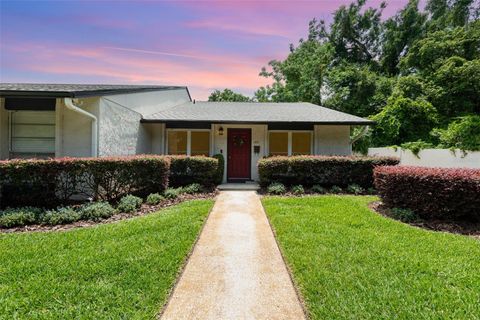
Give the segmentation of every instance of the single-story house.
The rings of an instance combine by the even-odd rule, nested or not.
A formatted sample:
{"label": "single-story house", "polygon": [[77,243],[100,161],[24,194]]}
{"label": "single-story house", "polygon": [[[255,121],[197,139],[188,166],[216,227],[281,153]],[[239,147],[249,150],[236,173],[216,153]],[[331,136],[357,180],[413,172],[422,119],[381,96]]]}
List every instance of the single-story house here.
{"label": "single-story house", "polygon": [[1,83],[0,91],[0,159],[35,157],[97,157],[141,154],[210,155],[221,153],[226,157],[224,181],[239,181],[254,180],[258,178],[257,161],[263,157],[273,155],[350,155],[352,151],[350,136],[350,126],[371,125],[372,121],[309,103],[278,103],[198,102],[192,100],[187,87],[173,86],[97,85],[73,84],[25,84]]}

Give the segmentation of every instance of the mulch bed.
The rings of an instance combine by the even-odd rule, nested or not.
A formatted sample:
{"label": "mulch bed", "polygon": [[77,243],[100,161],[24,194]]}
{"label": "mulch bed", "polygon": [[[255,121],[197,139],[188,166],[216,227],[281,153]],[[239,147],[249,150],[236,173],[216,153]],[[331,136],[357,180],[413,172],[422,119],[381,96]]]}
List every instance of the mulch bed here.
{"label": "mulch bed", "polygon": [[[480,240],[480,222],[464,221],[442,220],[426,220],[420,219],[414,222],[403,222],[410,225],[429,230],[445,232],[470,236],[479,240]],[[380,201],[370,203],[369,207],[377,213],[389,218],[400,221],[392,217],[391,210],[387,207]]]}
{"label": "mulch bed", "polygon": [[30,225],[21,227],[7,228],[0,228],[0,233],[11,233],[34,232],[61,231],[92,226],[97,225],[111,223],[128,219],[134,217],[143,216],[157,211],[189,200],[208,199],[213,199],[217,195],[216,191],[210,193],[188,194],[181,194],[175,199],[167,199],[158,205],[150,205],[143,203],[139,211],[131,213],[118,213],[106,219],[98,221],[79,221],[69,224],[49,226],[51,225]]}

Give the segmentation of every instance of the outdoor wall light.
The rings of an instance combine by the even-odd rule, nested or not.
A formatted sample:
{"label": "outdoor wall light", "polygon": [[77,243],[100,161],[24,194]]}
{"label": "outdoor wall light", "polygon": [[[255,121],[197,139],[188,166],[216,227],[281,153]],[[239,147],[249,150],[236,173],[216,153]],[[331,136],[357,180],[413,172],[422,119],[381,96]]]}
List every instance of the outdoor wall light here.
{"label": "outdoor wall light", "polygon": [[218,129],[218,133],[221,137],[222,136],[224,132],[224,129],[221,125],[220,128]]}

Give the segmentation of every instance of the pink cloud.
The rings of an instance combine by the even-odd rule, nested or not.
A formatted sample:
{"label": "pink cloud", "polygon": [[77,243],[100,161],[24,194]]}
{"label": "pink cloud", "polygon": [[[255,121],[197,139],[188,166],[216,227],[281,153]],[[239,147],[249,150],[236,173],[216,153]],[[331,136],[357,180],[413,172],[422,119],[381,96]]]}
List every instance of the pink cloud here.
{"label": "pink cloud", "polygon": [[[137,52],[117,53],[101,48],[65,46],[59,47],[52,44],[39,45],[31,43],[30,48],[35,48],[36,56],[34,60],[30,58],[26,51],[22,54],[16,54],[14,58],[10,58],[9,65],[18,69],[48,75],[67,75],[71,78],[92,79],[91,83],[99,80],[113,83],[143,83],[173,85],[187,85],[192,88],[191,92],[195,99],[206,99],[213,89],[234,88],[243,92],[252,94],[255,89],[270,82],[269,80],[258,76],[262,63],[253,62],[248,64],[236,62],[238,57],[234,56],[210,57],[203,61],[196,60],[192,63],[185,63],[184,59],[174,59],[178,57],[160,57],[142,54],[139,59]],[[23,44],[19,47],[26,50],[29,45]],[[209,57],[204,52],[199,56]],[[11,46],[6,50],[12,50]]]}

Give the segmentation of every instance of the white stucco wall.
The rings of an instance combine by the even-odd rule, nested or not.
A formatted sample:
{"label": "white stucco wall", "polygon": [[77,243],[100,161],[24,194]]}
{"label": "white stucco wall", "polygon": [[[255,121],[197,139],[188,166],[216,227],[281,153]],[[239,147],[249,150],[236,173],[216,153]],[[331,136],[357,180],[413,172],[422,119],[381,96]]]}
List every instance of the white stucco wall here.
{"label": "white stucco wall", "polygon": [[160,154],[158,155],[164,154],[165,150],[165,124],[163,123],[146,123],[142,125],[146,128],[146,129],[150,136],[150,140],[151,144],[150,151],[151,154]]}
{"label": "white stucco wall", "polygon": [[469,151],[465,153],[460,150],[455,150],[454,152],[448,149],[425,149],[420,151],[416,157],[410,150],[404,150],[401,148],[390,148],[386,147],[384,148],[369,148],[368,155],[375,156],[394,156],[400,158],[400,165],[422,166],[429,167],[461,168],[476,168],[480,169],[480,151]]}
{"label": "white stucco wall", "polygon": [[7,159],[9,155],[8,124],[8,113],[4,108],[5,100],[4,98],[0,98],[0,159]]}
{"label": "white stucco wall", "polygon": [[314,153],[317,155],[351,155],[352,151],[350,140],[350,127],[347,125],[314,125]]}
{"label": "white stucco wall", "polygon": [[[252,130],[251,157],[251,176],[252,180],[258,180],[258,172],[257,163],[260,159],[266,155],[266,151],[267,125],[252,125],[230,124],[216,124],[212,126],[213,138],[213,154],[221,153],[224,155],[225,159],[224,182],[226,182],[227,168],[227,134],[228,128],[243,128]],[[256,154],[252,151],[255,145],[260,146],[260,153]],[[223,127],[224,131],[223,135],[221,137],[218,133],[219,126]]]}
{"label": "white stucco wall", "polygon": [[140,113],[119,105],[104,97],[103,96],[100,100],[99,135],[99,156],[118,156],[140,154],[150,153],[151,145],[150,134],[140,121],[142,117]]}
{"label": "white stucco wall", "polygon": [[125,107],[143,115],[149,115],[174,106],[190,101],[190,99],[186,88],[172,90],[158,91],[135,93],[112,95],[102,97],[102,100],[107,101],[112,101],[117,104]]}
{"label": "white stucco wall", "polygon": [[[57,130],[56,141],[56,157],[91,157],[91,136],[92,132],[91,123],[91,119],[83,115],[68,109],[66,107],[63,99],[57,99],[56,111],[57,115],[56,132]],[[93,98],[81,99],[75,101],[75,105],[94,115],[98,118],[100,117],[100,100],[97,96]]]}
{"label": "white stucco wall", "polygon": [[149,124],[139,123],[143,115],[149,115],[185,102],[190,101],[188,93],[186,89],[158,91],[105,96],[100,98],[99,141],[99,156],[111,156],[155,153],[159,154],[163,153],[164,145],[163,125],[159,124]]}

